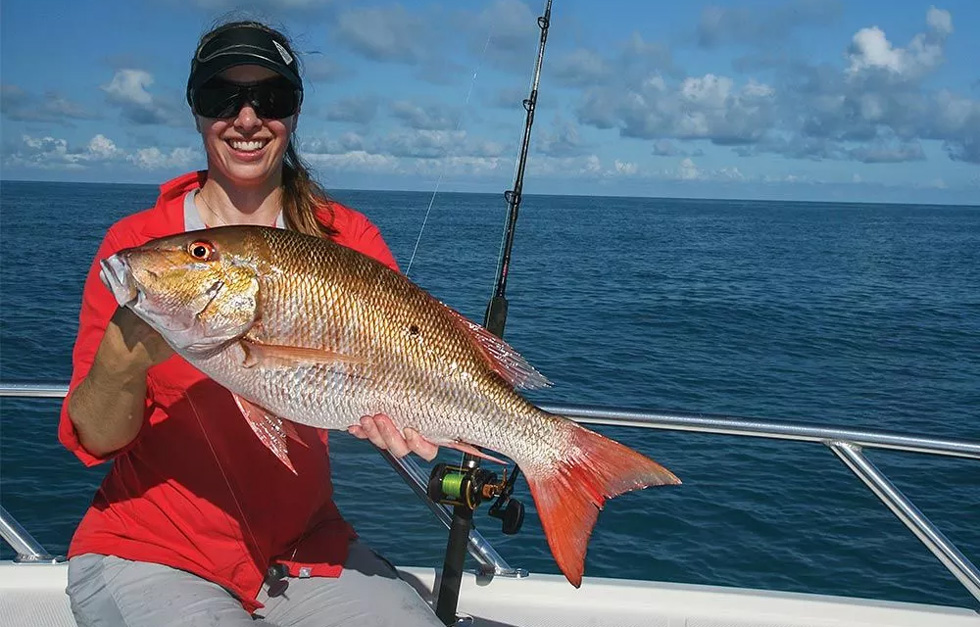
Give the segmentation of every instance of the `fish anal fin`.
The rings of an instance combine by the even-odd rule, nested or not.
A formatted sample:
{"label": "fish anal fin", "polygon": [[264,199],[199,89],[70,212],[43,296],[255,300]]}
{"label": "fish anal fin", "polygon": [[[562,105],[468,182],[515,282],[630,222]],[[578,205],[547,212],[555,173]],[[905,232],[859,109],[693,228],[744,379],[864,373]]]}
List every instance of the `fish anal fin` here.
{"label": "fish anal fin", "polygon": [[583,574],[587,546],[599,513],[606,500],[627,491],[658,485],[679,484],[680,480],[667,469],[628,447],[575,424],[568,436],[567,456],[554,465],[529,465],[523,466],[549,546],[559,568],[573,586],[580,587]]}
{"label": "fish anal fin", "polygon": [[244,353],[243,365],[248,369],[259,365],[270,366],[280,365],[286,366],[345,363],[352,364],[362,364],[367,362],[364,358],[326,349],[270,344],[247,338],[240,339],[240,345]]}
{"label": "fish anal fin", "polygon": [[527,362],[517,351],[506,342],[491,333],[485,328],[473,322],[454,310],[447,308],[454,317],[459,325],[464,328],[475,341],[493,369],[504,379],[514,387],[524,389],[538,389],[548,387],[552,384],[548,379]]}
{"label": "fish anal fin", "polygon": [[308,446],[297,431],[294,423],[288,420],[282,418],[260,406],[245,399],[237,395],[233,395],[240,409],[247,419],[251,421],[250,416],[255,417],[260,421],[264,420],[272,423],[276,426],[276,430],[282,430],[286,436],[292,439],[303,446]]}
{"label": "fish anal fin", "polygon": [[289,458],[287,437],[305,446],[309,446],[301,438],[292,423],[277,416],[257,405],[237,395],[233,395],[235,401],[250,427],[258,438],[293,474],[297,474]]}

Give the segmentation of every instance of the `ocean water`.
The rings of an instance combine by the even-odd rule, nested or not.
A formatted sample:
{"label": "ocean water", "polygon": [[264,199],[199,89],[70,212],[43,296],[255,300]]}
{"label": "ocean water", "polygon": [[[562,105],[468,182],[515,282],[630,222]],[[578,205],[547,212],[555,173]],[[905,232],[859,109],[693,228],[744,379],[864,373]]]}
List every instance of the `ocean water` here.
{"label": "ocean water", "polygon": [[[511,309],[505,337],[555,384],[530,396],[535,400],[712,413],[863,427],[980,440],[980,207],[527,196],[522,207],[508,288]],[[821,445],[611,427],[599,429],[667,465],[686,482],[681,487],[645,490],[611,500],[600,517],[589,550],[585,575],[743,586],[967,606],[973,600],[931,554]],[[67,382],[83,277],[105,229],[113,220],[151,204],[157,193],[153,186],[2,182],[0,188],[0,379],[6,382]],[[105,469],[84,469],[56,440],[58,401],[1,399],[0,414],[0,500],[50,551],[63,552]],[[493,281],[505,210],[502,196],[446,193],[436,197],[409,276],[472,320],[480,321]],[[366,540],[402,565],[440,566],[447,532],[367,444],[340,433],[332,441],[338,504]],[[967,555],[980,562],[980,466],[967,460],[871,451],[869,455]],[[409,263],[430,194],[339,190],[335,196],[366,213],[381,229],[404,270]],[[483,509],[476,523],[512,564],[535,571],[556,572],[524,484],[518,489],[530,511],[521,535],[506,538]]]}

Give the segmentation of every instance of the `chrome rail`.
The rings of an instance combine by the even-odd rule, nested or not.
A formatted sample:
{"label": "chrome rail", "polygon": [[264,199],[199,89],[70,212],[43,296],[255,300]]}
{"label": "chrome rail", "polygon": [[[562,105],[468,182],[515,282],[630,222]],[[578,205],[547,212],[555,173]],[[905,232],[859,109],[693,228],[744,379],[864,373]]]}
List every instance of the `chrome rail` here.
{"label": "chrome rail", "polygon": [[18,383],[14,384],[0,383],[0,397],[20,397],[43,398],[62,398],[66,396],[68,388],[64,385],[48,384]]}
{"label": "chrome rail", "polygon": [[[575,405],[547,404],[540,406],[543,410],[585,423],[788,440],[819,443],[829,448],[901,521],[939,560],[976,600],[980,602],[980,571],[920,510],[861,452],[865,448],[878,448],[980,460],[980,442],[955,439],[930,438],[863,429],[814,426],[796,423],[679,412],[657,412]],[[433,502],[426,496],[426,476],[415,462],[407,459],[397,460],[385,453],[387,460],[444,524],[449,525],[450,517],[447,508]],[[472,530],[468,549],[485,572],[521,576],[525,571],[511,568],[477,531]],[[0,383],[0,397],[61,397],[67,392],[65,386],[32,384],[26,385]],[[0,527],[3,537],[9,542],[5,527]]]}
{"label": "chrome rail", "polygon": [[980,600],[980,574],[970,561],[953,544],[874,464],[863,455],[860,447],[849,443],[835,442],[827,445],[843,462],[846,466],[868,486],[872,491],[916,536],[947,568],[974,597]]}
{"label": "chrome rail", "polygon": [[63,557],[49,555],[38,541],[18,523],[14,517],[0,504],[0,535],[11,547],[16,553],[15,562],[53,563],[63,561]]}
{"label": "chrome rail", "polygon": [[538,406],[543,410],[570,418],[583,423],[623,426],[753,437],[824,443],[835,441],[846,442],[864,447],[953,456],[980,460],[980,442],[912,436],[865,429],[815,426],[784,421],[750,419],[697,413],[644,411],[575,405],[544,404]]}
{"label": "chrome rail", "polygon": [[957,457],[980,460],[980,442],[952,439],[929,438],[861,429],[813,426],[795,423],[678,412],[651,412],[572,405],[540,405],[543,410],[583,423],[648,428],[788,440],[819,443],[827,446],[920,541],[951,573],[976,600],[980,603],[980,570],[869,460],[862,453],[862,448],[877,448]]}

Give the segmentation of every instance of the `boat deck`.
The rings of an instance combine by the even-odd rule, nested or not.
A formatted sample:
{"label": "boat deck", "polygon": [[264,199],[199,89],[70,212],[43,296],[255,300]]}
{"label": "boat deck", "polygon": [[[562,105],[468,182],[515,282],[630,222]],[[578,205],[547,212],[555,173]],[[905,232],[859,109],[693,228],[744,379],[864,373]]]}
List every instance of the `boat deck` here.
{"label": "boat deck", "polygon": [[[473,627],[899,627],[980,627],[980,613],[961,608],[707,586],[597,578],[586,578],[578,591],[557,575],[533,575],[523,578],[496,577],[491,580],[481,580],[469,573],[463,579],[460,595],[460,614],[473,616]],[[0,566],[0,616],[4,625],[23,627],[75,627],[65,590],[68,565],[2,562]],[[402,576],[430,600],[437,573],[433,569],[402,568]]]}

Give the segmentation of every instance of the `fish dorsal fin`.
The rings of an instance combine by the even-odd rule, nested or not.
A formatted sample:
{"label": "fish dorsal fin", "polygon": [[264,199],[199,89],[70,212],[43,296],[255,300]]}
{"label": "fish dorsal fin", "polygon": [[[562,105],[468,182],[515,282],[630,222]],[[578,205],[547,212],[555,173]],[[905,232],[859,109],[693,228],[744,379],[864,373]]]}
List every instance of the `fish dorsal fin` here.
{"label": "fish dorsal fin", "polygon": [[293,474],[297,474],[289,458],[287,437],[303,445],[308,446],[302,440],[292,423],[279,417],[265,409],[237,395],[233,395],[235,401],[249,425],[258,438]]}
{"label": "fish dorsal fin", "polygon": [[509,383],[515,387],[530,390],[548,387],[552,384],[548,379],[527,362],[516,350],[503,340],[492,334],[484,327],[474,323],[461,314],[447,307],[461,326],[465,329],[476,342],[494,370]]}

